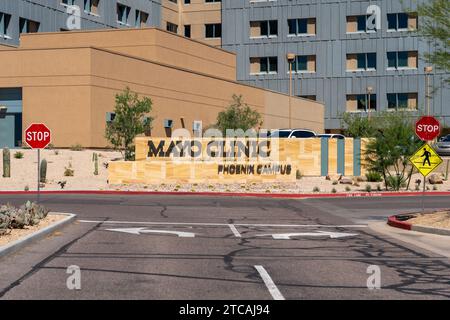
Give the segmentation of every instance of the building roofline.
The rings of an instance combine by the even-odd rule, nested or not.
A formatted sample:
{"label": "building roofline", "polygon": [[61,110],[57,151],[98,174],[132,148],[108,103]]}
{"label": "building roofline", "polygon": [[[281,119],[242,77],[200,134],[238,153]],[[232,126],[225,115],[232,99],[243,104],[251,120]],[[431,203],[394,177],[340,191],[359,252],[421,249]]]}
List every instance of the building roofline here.
{"label": "building roofline", "polygon": [[191,41],[203,46],[218,50],[231,55],[236,56],[236,53],[226,50],[222,48],[207,44],[201,41],[185,37],[181,35],[162,29],[158,27],[147,27],[143,28],[117,28],[95,29],[74,30],[62,32],[61,31],[57,32],[46,32],[28,33],[24,33],[19,36],[22,37],[33,37],[51,35],[58,35],[66,33],[68,34],[83,33],[87,33],[120,32],[128,32],[140,30],[154,30],[178,37],[187,41]]}
{"label": "building roofline", "polygon": [[[185,68],[172,65],[162,62],[152,60],[115,51],[103,48],[92,46],[82,46],[80,47],[44,48],[20,48],[13,50],[1,50],[0,53],[5,52],[14,52],[16,53],[22,51],[38,51],[61,50],[90,49],[128,58],[162,66],[181,71],[205,77],[223,81],[258,90],[279,94],[283,96],[289,97],[288,94],[276,91],[270,89],[253,86],[237,81],[231,80],[217,76],[196,71]],[[311,103],[315,103],[325,106],[322,102],[308,99],[296,96],[290,97],[293,98],[304,101],[307,101]]]}
{"label": "building roofline", "polygon": [[[2,43],[0,43],[0,47],[1,46],[7,47],[13,49],[18,49],[18,46],[10,44]],[[8,51],[8,50],[9,49],[5,50]]]}

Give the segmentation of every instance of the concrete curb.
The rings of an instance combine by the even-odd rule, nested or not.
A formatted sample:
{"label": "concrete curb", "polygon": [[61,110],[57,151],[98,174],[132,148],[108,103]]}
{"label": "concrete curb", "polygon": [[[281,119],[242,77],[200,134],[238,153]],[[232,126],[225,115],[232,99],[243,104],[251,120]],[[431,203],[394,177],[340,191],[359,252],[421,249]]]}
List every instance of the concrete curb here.
{"label": "concrete curb", "polygon": [[[414,215],[412,214],[403,214],[401,215],[396,215],[388,217],[388,221],[387,224],[394,227],[410,231],[414,231],[426,233],[439,235],[450,236],[450,229],[439,228],[421,225],[414,225],[406,222],[408,218]],[[405,219],[406,221],[401,220]]]}
{"label": "concrete curb", "polygon": [[[41,195],[151,195],[184,196],[206,196],[241,197],[250,197],[273,198],[292,198],[296,199],[309,198],[343,198],[366,197],[405,197],[422,196],[422,192],[369,192],[339,193],[322,193],[286,194],[264,193],[245,193],[211,192],[165,192],[143,191],[88,191],[84,190],[75,191],[41,191]],[[0,191],[0,195],[35,195],[36,191]],[[437,191],[435,192],[427,192],[424,196],[442,196],[446,195],[450,196],[450,191]]]}
{"label": "concrete curb", "polygon": [[[406,230],[411,230],[412,225],[404,221],[398,220],[398,218],[400,215],[396,215],[388,217],[388,222],[387,222],[390,226]],[[408,215],[401,215],[405,217]]]}
{"label": "concrete curb", "polygon": [[411,230],[426,233],[435,234],[439,235],[450,236],[450,229],[439,228],[426,226],[420,225],[412,225]]}
{"label": "concrete curb", "polygon": [[40,230],[26,236],[11,243],[4,246],[0,246],[0,258],[18,250],[26,246],[31,243],[42,239],[54,231],[63,227],[75,220],[76,216],[75,214],[63,213],[50,213],[50,215],[63,215],[67,217],[60,221],[59,221]]}

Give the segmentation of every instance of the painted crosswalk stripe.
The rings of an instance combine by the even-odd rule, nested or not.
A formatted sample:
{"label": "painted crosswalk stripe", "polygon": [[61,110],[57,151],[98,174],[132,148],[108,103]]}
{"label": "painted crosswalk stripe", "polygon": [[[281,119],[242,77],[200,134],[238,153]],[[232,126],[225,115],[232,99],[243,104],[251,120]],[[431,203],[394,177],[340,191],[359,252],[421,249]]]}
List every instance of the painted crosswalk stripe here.
{"label": "painted crosswalk stripe", "polygon": [[281,293],[275,284],[272,279],[263,266],[257,265],[256,264],[255,268],[258,272],[263,280],[274,300],[285,300],[284,296]]}

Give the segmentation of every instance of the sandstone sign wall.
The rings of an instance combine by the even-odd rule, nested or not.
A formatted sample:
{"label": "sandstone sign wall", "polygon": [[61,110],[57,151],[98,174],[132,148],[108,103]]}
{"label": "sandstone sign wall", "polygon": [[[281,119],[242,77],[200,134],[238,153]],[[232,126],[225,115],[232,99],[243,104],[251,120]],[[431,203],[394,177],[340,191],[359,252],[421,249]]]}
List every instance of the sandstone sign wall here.
{"label": "sandstone sign wall", "polygon": [[174,140],[163,138],[142,137],[136,139],[136,161],[132,162],[117,161],[109,163],[109,184],[119,184],[177,182],[183,183],[216,182],[234,182],[243,183],[247,182],[296,181],[297,175],[308,176],[323,176],[337,174],[341,174],[349,176],[358,176],[364,173],[361,156],[361,151],[364,141],[357,139],[349,139],[341,140],[321,138],[301,139],[267,139],[250,138],[228,139],[198,138]]}

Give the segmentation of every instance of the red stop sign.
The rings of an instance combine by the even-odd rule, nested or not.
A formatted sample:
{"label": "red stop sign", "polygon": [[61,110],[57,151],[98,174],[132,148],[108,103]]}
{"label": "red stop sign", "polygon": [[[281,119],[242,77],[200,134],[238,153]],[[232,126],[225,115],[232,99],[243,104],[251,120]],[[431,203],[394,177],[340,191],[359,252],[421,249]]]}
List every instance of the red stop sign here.
{"label": "red stop sign", "polygon": [[437,137],[439,136],[441,128],[440,125],[439,121],[435,118],[431,116],[423,116],[416,122],[415,131],[417,135],[421,140],[425,141],[429,141],[433,140]]}
{"label": "red stop sign", "polygon": [[43,149],[49,145],[51,141],[51,133],[49,129],[46,125],[42,124],[31,124],[25,131],[25,141],[31,148],[36,149]]}

